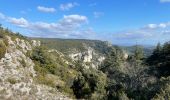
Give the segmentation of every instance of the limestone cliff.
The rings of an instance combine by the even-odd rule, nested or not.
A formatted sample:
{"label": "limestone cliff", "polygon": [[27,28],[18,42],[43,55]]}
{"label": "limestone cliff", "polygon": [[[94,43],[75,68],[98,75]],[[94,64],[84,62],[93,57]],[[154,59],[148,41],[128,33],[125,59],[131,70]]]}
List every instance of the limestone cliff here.
{"label": "limestone cliff", "polygon": [[87,49],[83,52],[80,52],[76,51],[73,53],[69,54],[69,57],[73,60],[75,61],[80,60],[84,62],[84,66],[87,68],[92,67],[92,68],[96,68],[97,70],[98,67],[102,62],[105,58],[104,55],[101,55],[96,52],[93,48],[89,47],[84,47]]}

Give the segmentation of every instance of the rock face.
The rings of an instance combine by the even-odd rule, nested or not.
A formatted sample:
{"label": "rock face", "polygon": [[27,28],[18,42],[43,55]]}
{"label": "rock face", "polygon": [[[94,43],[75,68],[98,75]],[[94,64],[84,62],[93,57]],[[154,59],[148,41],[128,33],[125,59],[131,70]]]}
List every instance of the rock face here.
{"label": "rock face", "polygon": [[86,69],[87,68],[91,67],[90,66],[97,69],[98,67],[102,62],[105,58],[103,55],[98,55],[100,54],[96,53],[94,49],[90,47],[86,47],[86,50],[83,52],[77,52],[70,54],[69,55],[70,58],[75,61],[80,60],[84,62],[84,63],[88,63],[91,65],[87,65],[85,64]]}
{"label": "rock face", "polygon": [[72,58],[70,59],[77,60],[81,60],[86,63],[87,62],[91,62],[93,57],[93,53],[94,53],[93,49],[89,47],[87,50],[88,51],[75,53],[68,55]]}
{"label": "rock face", "polygon": [[127,60],[129,56],[127,52],[125,51],[123,51],[123,59],[126,60]]}
{"label": "rock face", "polygon": [[41,45],[40,41],[32,40],[31,42],[33,47],[40,46]]}
{"label": "rock face", "polygon": [[33,49],[31,48],[33,47],[40,46],[40,42],[32,41],[32,43],[31,45],[28,41],[17,38],[13,41],[12,39],[11,41],[11,37],[7,36],[9,47],[8,45],[7,50],[5,56],[5,57],[0,60],[0,98],[4,100],[8,99],[9,100],[40,100],[38,99],[45,100],[69,100],[69,98],[56,90],[56,89],[53,88],[48,86],[38,84],[34,82],[33,78],[37,75],[35,70],[34,69],[34,64],[32,60],[28,57],[26,56],[26,52]]}

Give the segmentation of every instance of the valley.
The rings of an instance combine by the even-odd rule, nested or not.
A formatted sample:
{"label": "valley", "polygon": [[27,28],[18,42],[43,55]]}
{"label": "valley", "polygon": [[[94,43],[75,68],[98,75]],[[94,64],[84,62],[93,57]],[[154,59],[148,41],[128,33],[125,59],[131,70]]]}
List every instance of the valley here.
{"label": "valley", "polygon": [[[91,40],[77,40],[65,39],[31,38],[31,39],[1,27],[0,32],[1,41],[0,48],[0,55],[1,59],[0,66],[1,70],[0,75],[0,97],[6,99],[20,99],[18,98],[27,99],[25,98],[33,99],[37,98],[52,99],[66,99],[64,100],[73,99],[82,99],[101,100],[105,99],[110,100],[114,99],[125,100],[133,99],[138,100],[150,99],[157,100],[157,98],[167,98],[169,93],[169,69],[168,64],[169,46],[169,42],[165,43],[162,47],[159,43],[155,49],[149,49],[145,48],[146,52],[142,51],[145,49],[141,46],[126,47],[111,45],[107,41]],[[151,50],[152,53],[148,54],[148,50]]]}

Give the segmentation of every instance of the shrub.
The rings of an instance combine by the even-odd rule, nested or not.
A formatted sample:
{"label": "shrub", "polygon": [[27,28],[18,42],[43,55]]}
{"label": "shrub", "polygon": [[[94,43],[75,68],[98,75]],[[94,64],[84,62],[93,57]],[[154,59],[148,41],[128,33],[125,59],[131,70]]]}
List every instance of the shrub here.
{"label": "shrub", "polygon": [[42,68],[38,62],[35,62],[35,64],[34,68],[37,73],[42,75],[46,75],[47,74],[47,70],[43,67]]}
{"label": "shrub", "polygon": [[103,99],[106,94],[105,88],[106,84],[106,79],[107,79],[105,75],[101,72],[94,69],[89,69],[91,70],[86,70],[77,76],[74,81],[73,84],[72,88],[75,95],[78,99],[83,99],[81,98],[90,99],[94,98],[98,100]]}
{"label": "shrub", "polygon": [[22,60],[20,62],[24,68],[25,66],[26,68],[27,64],[24,59],[23,57]]}
{"label": "shrub", "polygon": [[8,40],[6,37],[3,39],[5,45],[8,46],[9,45]]}
{"label": "shrub", "polygon": [[0,38],[3,38],[4,36],[1,32],[0,34]]}
{"label": "shrub", "polygon": [[43,84],[51,87],[55,87],[56,86],[53,79],[50,79],[45,76],[41,75],[39,75],[36,77],[36,80],[39,84]]}
{"label": "shrub", "polygon": [[6,52],[6,46],[2,40],[0,40],[0,59],[4,57]]}
{"label": "shrub", "polygon": [[18,81],[14,78],[9,78],[7,79],[9,83],[10,82],[12,84],[16,84]]}
{"label": "shrub", "polygon": [[38,47],[34,49],[32,53],[31,58],[32,60],[37,61],[42,64],[44,64],[48,63],[47,60],[48,62],[47,56],[45,52],[45,48],[42,47]]}

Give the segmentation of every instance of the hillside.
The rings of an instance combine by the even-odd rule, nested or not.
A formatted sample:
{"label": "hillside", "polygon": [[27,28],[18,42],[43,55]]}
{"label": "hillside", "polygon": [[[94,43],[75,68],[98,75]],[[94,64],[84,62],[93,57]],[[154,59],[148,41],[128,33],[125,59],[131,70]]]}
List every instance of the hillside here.
{"label": "hillside", "polygon": [[0,3],[0,100],[170,100],[170,13],[170,0],[1,0]]}
{"label": "hillside", "polygon": [[49,99],[54,99],[58,100],[59,99],[63,99],[67,100],[69,99],[68,95],[62,93],[57,90],[53,87],[52,86],[53,83],[54,85],[60,81],[61,80],[57,77],[50,74],[44,76],[46,77],[42,77],[40,73],[37,69],[38,67],[35,61],[29,55],[29,53],[40,46],[40,41],[30,40],[23,36],[19,34],[14,33],[8,30],[1,27],[0,30],[0,81],[0,98],[4,100],[20,100],[31,99],[33,100],[38,99],[42,99],[42,98],[46,100]]}
{"label": "hillside", "polygon": [[[0,94],[0,98],[13,100],[20,99],[29,99],[33,100],[37,99],[48,100],[64,100],[77,99],[100,100],[128,100],[132,99],[137,100],[157,100],[162,99],[169,98],[170,88],[169,90],[170,83],[169,74],[169,53],[170,43],[168,42],[162,46],[158,45],[148,57],[146,57],[143,50],[140,46],[130,47],[125,47],[128,49],[124,49],[123,47],[109,45],[108,42],[95,40],[83,40],[61,39],[47,39],[28,38],[19,34],[20,33],[14,33],[11,31],[2,27],[0,29]],[[126,52],[129,51],[130,53]]]}
{"label": "hillside", "polygon": [[73,52],[75,51],[73,50],[79,51],[77,52],[82,52],[86,51],[86,47],[90,47],[95,49],[98,53],[104,54],[107,53],[108,49],[110,45],[107,41],[93,40],[77,39],[65,39],[49,38],[35,38],[33,39],[40,40],[42,44],[42,45],[46,46],[51,49],[55,49],[65,54],[67,54]]}
{"label": "hillside", "polygon": [[[103,98],[104,94],[100,92],[103,91],[106,83],[106,75],[100,71],[95,68],[99,65],[99,62],[94,61],[96,63],[92,69],[91,63],[92,59],[89,59],[89,56],[95,55],[99,57],[99,55],[94,53],[93,49],[89,47],[85,48],[93,51],[88,51],[84,50],[78,55],[84,57],[83,62],[81,59],[75,60],[70,58],[70,56],[66,55],[59,51],[55,49],[51,49],[47,46],[41,44],[41,42],[37,40],[33,40],[21,35],[18,33],[13,33],[12,31],[5,29],[2,26],[0,29],[0,38],[1,42],[0,47],[0,66],[1,70],[0,75],[0,97],[3,99],[10,99],[14,100],[19,99],[28,99],[58,100],[68,100],[73,99],[78,97],[76,95],[77,87],[75,83],[80,74],[86,80],[86,84],[90,84],[86,89],[90,89],[86,95],[91,95],[91,98]],[[92,85],[93,82],[97,85]],[[95,90],[92,88],[96,88]]]}
{"label": "hillside", "polygon": [[60,52],[64,54],[68,57],[72,59],[74,61],[82,61],[84,66],[87,68],[89,67],[98,68],[102,62],[105,58],[105,56],[111,51],[113,47],[106,41],[94,40],[76,39],[66,39],[48,38],[34,38],[34,39],[41,41],[42,46],[44,46],[50,49],[59,51]]}
{"label": "hillside", "polygon": [[[33,39],[40,40],[42,44],[43,45],[51,49],[55,49],[65,54],[67,54],[72,53],[77,51],[78,52],[82,52],[87,50],[87,47],[91,47],[94,48],[95,51],[101,54],[107,54],[112,46],[114,48],[118,47],[124,50],[127,54],[132,55],[136,48],[136,46],[122,46],[113,45],[106,41],[94,40],[77,39],[66,39],[50,38],[35,38]],[[151,55],[155,47],[156,46],[147,46],[137,45],[137,47],[142,48],[143,50],[144,56],[146,56],[147,57]]]}

